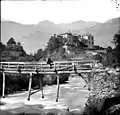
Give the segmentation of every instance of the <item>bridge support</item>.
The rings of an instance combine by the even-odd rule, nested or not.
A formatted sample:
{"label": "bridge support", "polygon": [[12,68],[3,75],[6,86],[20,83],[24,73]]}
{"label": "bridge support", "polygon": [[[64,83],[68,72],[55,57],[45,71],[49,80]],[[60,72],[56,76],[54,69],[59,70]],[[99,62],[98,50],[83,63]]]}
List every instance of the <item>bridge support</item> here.
{"label": "bridge support", "polygon": [[28,92],[29,90],[28,95],[28,102],[30,99],[31,92],[32,80],[32,73],[31,71],[29,78],[29,85]]}
{"label": "bridge support", "polygon": [[83,77],[84,76],[80,73],[77,73],[77,74],[80,78],[81,76],[83,80],[87,83],[89,82]]}
{"label": "bridge support", "polygon": [[5,72],[3,72],[3,78],[2,91],[2,98],[5,98]]}
{"label": "bridge support", "polygon": [[60,83],[59,82],[59,75],[57,73],[57,93],[56,102],[58,102],[59,94]]}
{"label": "bridge support", "polygon": [[39,87],[42,93],[42,98],[44,98],[43,87],[42,85],[44,84],[42,84],[43,80],[43,76],[41,74],[39,77]]}

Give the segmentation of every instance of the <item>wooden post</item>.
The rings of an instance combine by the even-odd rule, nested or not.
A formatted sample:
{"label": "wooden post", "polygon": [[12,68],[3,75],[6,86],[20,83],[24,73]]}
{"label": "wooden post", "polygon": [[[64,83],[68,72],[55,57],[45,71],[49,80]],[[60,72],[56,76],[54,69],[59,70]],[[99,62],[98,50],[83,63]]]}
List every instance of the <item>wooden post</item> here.
{"label": "wooden post", "polygon": [[94,61],[93,64],[92,73],[93,78],[94,77],[95,67],[96,61]]}
{"label": "wooden post", "polygon": [[56,68],[55,62],[54,61],[54,71]]}
{"label": "wooden post", "polygon": [[5,72],[3,72],[3,82],[2,87],[3,85],[2,90],[2,98],[5,98]]}
{"label": "wooden post", "polygon": [[28,102],[30,99],[31,91],[32,79],[32,73],[31,71],[29,78],[29,85],[28,92],[29,90],[28,97]]}
{"label": "wooden post", "polygon": [[39,78],[39,86],[41,90],[42,94],[42,98],[44,98],[43,88],[42,83],[42,75],[40,75]]}
{"label": "wooden post", "polygon": [[41,69],[42,72],[42,62],[40,65]]}
{"label": "wooden post", "polygon": [[72,64],[73,68],[73,72],[75,68],[74,67],[74,61]]}
{"label": "wooden post", "polygon": [[72,63],[73,67],[73,71],[76,73],[74,74],[77,74],[77,70],[74,62]]}
{"label": "wooden post", "polygon": [[88,79],[88,88],[89,92],[91,89],[90,86],[91,88],[90,84],[92,78],[93,79],[94,78],[95,66],[96,61],[93,61],[91,74],[89,79],[89,76]]}
{"label": "wooden post", "polygon": [[57,93],[56,102],[58,102],[59,94],[59,90],[60,86],[59,81],[59,75],[57,73]]}

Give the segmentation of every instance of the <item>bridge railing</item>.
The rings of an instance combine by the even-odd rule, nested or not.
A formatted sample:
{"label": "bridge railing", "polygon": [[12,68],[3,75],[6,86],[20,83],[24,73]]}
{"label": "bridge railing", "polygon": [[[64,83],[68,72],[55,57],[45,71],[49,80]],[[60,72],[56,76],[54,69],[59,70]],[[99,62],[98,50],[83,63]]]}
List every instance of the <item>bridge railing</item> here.
{"label": "bridge railing", "polygon": [[0,62],[0,65],[1,71],[4,70],[4,72],[15,72],[13,73],[18,72],[16,73],[21,72],[25,73],[34,72],[54,72],[55,70],[60,71],[72,71],[74,69],[74,65],[76,69],[79,70],[91,70],[94,66],[94,64],[100,62],[97,60],[82,60],[80,61],[54,61],[52,66],[48,65],[45,61],[41,62]]}

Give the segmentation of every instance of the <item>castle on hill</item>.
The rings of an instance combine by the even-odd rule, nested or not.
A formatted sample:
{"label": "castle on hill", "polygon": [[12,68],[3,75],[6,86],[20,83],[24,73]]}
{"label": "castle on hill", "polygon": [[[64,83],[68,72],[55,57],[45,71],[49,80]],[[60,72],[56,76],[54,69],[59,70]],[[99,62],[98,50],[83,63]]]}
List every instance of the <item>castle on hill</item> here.
{"label": "castle on hill", "polygon": [[[60,38],[63,37],[61,38],[66,38],[67,40],[67,44],[71,44],[73,39],[77,39],[84,44],[90,49],[93,49],[94,47],[94,36],[88,33],[80,35],[79,33],[79,35],[75,34],[73,34],[70,32],[65,32],[67,33],[57,34],[59,35],[54,34],[54,37]],[[66,45],[66,44],[65,43],[65,45]]]}

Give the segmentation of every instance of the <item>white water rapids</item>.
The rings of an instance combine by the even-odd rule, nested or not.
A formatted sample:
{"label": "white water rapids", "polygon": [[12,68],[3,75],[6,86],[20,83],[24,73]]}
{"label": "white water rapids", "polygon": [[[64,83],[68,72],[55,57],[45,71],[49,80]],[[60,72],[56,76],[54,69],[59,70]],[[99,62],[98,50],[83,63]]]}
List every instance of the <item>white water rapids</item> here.
{"label": "white water rapids", "polygon": [[44,94],[44,98],[41,97],[41,91],[38,92],[32,95],[31,96],[30,101],[27,101],[28,93],[27,91],[20,93],[12,94],[7,96],[3,99],[0,100],[5,103],[4,105],[0,106],[1,110],[9,110],[16,109],[20,107],[22,107],[28,105],[43,105],[43,108],[46,109],[50,109],[55,108],[63,110],[64,109],[70,108],[70,110],[79,110],[85,107],[85,103],[87,100],[88,94],[89,96],[89,91],[86,89],[88,88],[83,86],[86,85],[86,84],[82,78],[81,77],[77,77],[71,78],[70,76],[68,83],[64,84],[60,84],[60,86],[59,99],[57,103],[56,101],[57,85],[47,86],[46,85],[43,89]]}

